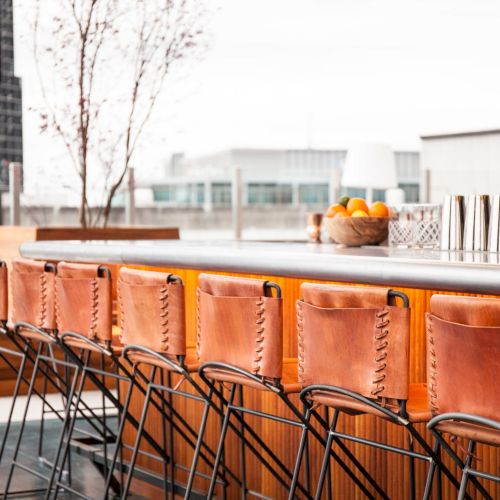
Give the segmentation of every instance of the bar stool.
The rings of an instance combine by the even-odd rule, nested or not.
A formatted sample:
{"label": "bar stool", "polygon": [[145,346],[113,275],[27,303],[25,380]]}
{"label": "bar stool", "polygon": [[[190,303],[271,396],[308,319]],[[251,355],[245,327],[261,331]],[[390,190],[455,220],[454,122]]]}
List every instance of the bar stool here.
{"label": "bar stool", "polygon": [[[1,462],[9,433],[14,409],[21,383],[23,379],[26,359],[24,352],[11,349],[6,346],[0,346],[0,357],[5,364],[16,374],[16,380],[12,397],[12,401],[6,423],[5,429],[0,446],[0,462]],[[8,321],[8,270],[5,262],[0,261],[0,335],[7,339],[9,334],[7,325]],[[19,366],[15,366],[11,359],[13,357],[19,359]]]}
{"label": "bar stool", "polygon": [[[54,367],[55,363],[64,363],[55,359],[52,348],[57,342],[55,334],[54,294],[55,266],[47,262],[22,259],[14,259],[12,266],[12,328],[7,329],[7,333],[18,350],[17,354],[21,359],[6,431],[2,445],[2,454],[9,434],[11,417],[19,392],[21,380],[28,385],[27,401],[21,423],[5,488],[5,498],[8,493],[15,466],[40,477],[45,477],[42,473],[23,463],[18,462],[18,455],[25,427],[28,411],[33,393],[41,398],[43,406],[42,418],[40,422],[38,450],[39,459],[47,466],[53,467],[43,453],[44,419],[46,408],[62,422],[65,409],[56,409],[47,400],[47,383],[51,384],[53,389],[61,394],[64,408],[67,393],[66,378]],[[26,360],[33,364],[32,374],[29,379],[25,377]],[[43,388],[41,392],[34,386],[38,376],[43,378]]]}
{"label": "bar stool", "polygon": [[[235,418],[240,429],[240,436],[250,437],[262,449],[256,456],[288,493],[293,476],[275,453],[245,420],[243,415],[248,414],[301,428],[306,425],[301,412],[288,397],[299,391],[296,360],[283,360],[282,311],[281,291],[278,284],[263,280],[203,274],[199,278],[197,315],[198,324],[197,352],[202,365],[199,370],[200,375],[210,388],[212,393],[223,405],[224,417],[210,486],[207,495],[210,499],[214,492],[216,475],[224,452],[224,445],[231,417]],[[243,398],[243,387],[274,393],[290,411],[293,417],[287,418],[246,407]],[[245,455],[250,439],[240,439],[240,452],[242,468],[241,486],[243,498],[247,493],[260,494],[249,490],[246,482]],[[331,453],[334,458],[362,489],[367,490],[336,453]],[[303,485],[296,479],[296,486],[305,497],[309,497],[308,470],[306,471]],[[230,386],[228,399],[216,386],[215,382],[221,382]],[[312,433],[319,441],[324,443],[323,437],[313,428]]]}
{"label": "bar stool", "polygon": [[[409,498],[415,498],[414,459],[438,462],[438,457],[415,427],[416,423],[428,422],[430,416],[427,406],[425,384],[409,384],[409,326],[410,314],[408,297],[401,292],[380,288],[312,284],[304,283],[301,287],[302,300],[297,301],[297,324],[299,348],[299,380],[302,387],[301,398],[306,408],[304,417],[309,425],[302,437],[311,429],[312,417],[322,425],[328,435],[315,498],[320,499],[326,477],[330,469],[329,449],[346,441],[355,442],[402,455],[409,458]],[[350,416],[369,414],[386,420],[404,428],[408,438],[408,448],[394,446],[338,431],[337,424],[341,413]],[[333,416],[330,423],[318,413],[317,409],[320,405],[333,409]],[[380,497],[389,498],[383,490],[372,477],[370,483]],[[298,453],[295,474],[299,472],[303,451],[301,446]],[[447,468],[440,467],[457,487],[458,483]],[[422,452],[414,451],[413,441],[419,444]],[[402,301],[402,307],[396,306],[396,300]],[[425,487],[429,494],[430,482]]]}
{"label": "bar stool", "polygon": [[[465,498],[469,480],[484,498],[492,498],[477,478],[500,482],[500,475],[479,470],[472,465],[477,442],[489,446],[500,446],[500,392],[498,388],[500,377],[500,300],[492,298],[477,298],[443,295],[432,295],[430,313],[426,313],[427,345],[427,363],[429,404],[433,417],[428,426],[438,444],[450,455],[462,474],[458,499]],[[448,435],[468,439],[468,450],[463,461],[444,437]],[[429,477],[431,481],[437,467],[434,463],[429,471]]]}
{"label": "bar stool", "polygon": [[[156,406],[162,418],[162,446],[168,450],[169,462],[164,460],[164,494],[166,498],[170,490],[172,498],[181,491],[176,489],[175,470],[176,466],[190,473],[184,493],[185,498],[189,498],[196,473],[196,466],[200,454],[207,463],[212,466],[215,453],[198,440],[200,429],[194,429],[174,407],[173,395],[201,403],[204,407],[199,427],[204,429],[210,406],[206,391],[193,379],[192,374],[197,372],[199,364],[193,353],[189,353],[186,348],[184,287],[180,277],[167,273],[120,268],[118,290],[121,324],[121,341],[124,346],[122,355],[133,367],[134,376],[141,379],[147,388],[137,433],[129,466],[129,472],[125,486],[122,492],[122,499],[126,498],[129,491],[140,448],[145,423],[151,405]],[[175,462],[174,453],[174,431],[187,444],[195,450],[191,465],[188,469]],[[187,392],[180,388],[187,383],[195,392]],[[125,420],[123,416],[118,437],[120,440]],[[128,412],[129,396],[123,412]],[[173,375],[178,375],[178,380],[174,383]],[[170,476],[170,487],[167,481]]]}

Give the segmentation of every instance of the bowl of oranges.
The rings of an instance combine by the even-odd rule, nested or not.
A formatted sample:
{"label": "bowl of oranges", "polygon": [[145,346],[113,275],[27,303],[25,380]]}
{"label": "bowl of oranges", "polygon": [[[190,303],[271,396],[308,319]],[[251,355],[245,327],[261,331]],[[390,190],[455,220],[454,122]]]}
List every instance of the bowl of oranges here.
{"label": "bowl of oranges", "polygon": [[330,206],[325,216],[325,224],[331,238],[335,242],[349,246],[378,245],[387,239],[388,235],[388,225],[390,217],[390,211],[386,204],[377,200],[369,207],[364,199],[360,198],[356,198],[342,197],[339,202]]}

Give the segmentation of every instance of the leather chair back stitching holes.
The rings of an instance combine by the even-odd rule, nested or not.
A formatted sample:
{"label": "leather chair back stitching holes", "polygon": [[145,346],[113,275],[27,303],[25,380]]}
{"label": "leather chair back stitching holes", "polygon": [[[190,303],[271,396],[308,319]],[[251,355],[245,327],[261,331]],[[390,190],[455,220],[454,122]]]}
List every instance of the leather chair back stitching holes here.
{"label": "leather chair back stitching holes", "polygon": [[[431,418],[427,408],[425,384],[409,384],[409,328],[410,314],[408,298],[403,294],[385,288],[311,284],[305,283],[301,286],[302,300],[297,301],[297,324],[299,348],[299,380],[302,386],[301,399],[309,409],[308,418],[314,416],[329,434],[315,497],[320,498],[329,467],[329,447],[340,445],[343,440],[353,441],[409,457],[410,498],[415,498],[414,459],[439,460],[436,455],[413,425],[418,422],[426,422]],[[405,428],[408,438],[408,448],[391,446],[340,432],[336,429],[340,412],[352,415],[369,413]],[[330,424],[313,408],[318,404],[333,408],[334,414]],[[369,482],[379,496],[387,498],[386,494],[373,477],[368,477]],[[423,452],[415,452],[413,441],[418,443]],[[403,308],[392,304],[400,298],[403,302]],[[445,470],[448,476],[457,483],[449,471]],[[426,485],[426,494],[430,494],[429,485]]]}
{"label": "leather chair back stitching holes", "polygon": [[[470,481],[486,499],[489,495],[483,486],[477,480],[477,476],[494,481],[500,481],[499,474],[489,474],[473,468],[474,451],[478,442],[493,446],[500,446],[500,392],[497,387],[500,374],[500,300],[493,298],[483,298],[442,295],[433,295],[431,299],[431,310],[426,315],[427,341],[427,371],[429,398],[429,406],[434,418],[427,424],[438,444],[449,454],[462,473],[461,485],[458,498],[464,498],[467,492],[467,486]],[[469,441],[467,454],[464,461],[447,443],[444,434],[457,436]],[[429,479],[433,480],[434,468],[429,471]]]}
{"label": "leather chair back stitching holes", "polygon": [[[212,465],[215,454],[200,438],[205,427],[209,406],[206,393],[192,377],[191,373],[197,370],[199,364],[186,352],[184,287],[181,278],[172,274],[121,268],[119,273],[118,292],[118,300],[120,308],[121,340],[124,346],[123,357],[134,366],[134,374],[142,380],[146,387],[146,394],[130,463],[130,472],[121,496],[125,499],[129,491],[140,446],[149,405],[155,406],[162,416],[162,443],[167,443],[166,435],[169,434],[168,461],[163,456],[164,476],[164,493],[176,491],[175,472],[174,441],[177,436],[194,449],[194,453],[185,490],[185,497],[189,498],[195,477],[198,460],[200,456],[207,464]],[[199,429],[194,429],[174,407],[172,398],[173,394],[203,403],[204,409]],[[195,394],[184,392],[180,386],[187,382],[195,390]],[[175,385],[172,376],[175,372],[182,378]],[[144,373],[143,368],[151,368],[151,372]],[[123,421],[119,428],[123,430]]]}

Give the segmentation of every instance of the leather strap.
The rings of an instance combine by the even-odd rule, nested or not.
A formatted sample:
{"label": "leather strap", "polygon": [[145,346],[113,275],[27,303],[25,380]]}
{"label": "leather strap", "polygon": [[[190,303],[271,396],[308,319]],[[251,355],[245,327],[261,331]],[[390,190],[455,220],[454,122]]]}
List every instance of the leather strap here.
{"label": "leather strap", "polygon": [[209,275],[205,274],[200,276],[198,295],[198,328],[197,353],[201,362],[215,361],[229,364],[266,378],[282,378],[283,341],[282,334],[282,303],[280,299],[265,296],[265,281],[261,280]]}
{"label": "leather strap", "polygon": [[112,310],[111,279],[109,273],[100,274],[100,266],[89,264],[77,264],[61,262],[58,266],[58,274],[56,278],[56,313],[59,332],[75,332],[99,341],[112,341]]}
{"label": "leather strap", "polygon": [[47,262],[24,259],[14,259],[12,262],[11,283],[12,289],[12,305],[11,318],[13,323],[24,322],[32,324],[38,328],[52,330],[56,329],[55,310],[55,272],[46,271],[47,266]]}
{"label": "leather strap", "polygon": [[493,298],[485,298],[447,295],[441,294],[436,294],[431,297],[430,304],[430,309],[433,315],[444,320],[471,326],[500,326],[500,300]]}
{"label": "leather strap", "polygon": [[174,356],[186,355],[185,313],[184,286],[177,283],[168,283],[169,274],[157,272],[136,270],[121,267],[119,274],[118,293],[122,334],[120,339],[124,345],[140,345],[151,349],[157,352]]}
{"label": "leather strap", "polygon": [[303,387],[314,384],[332,385],[348,389],[373,399],[385,398],[407,400],[409,390],[409,325],[410,311],[406,308],[388,306],[388,289],[304,284],[301,289],[304,300],[297,301],[297,322],[299,345],[299,381]]}
{"label": "leather strap", "polygon": [[7,322],[8,316],[8,271],[6,266],[4,262],[0,260],[0,322]]}
{"label": "leather strap", "polygon": [[389,288],[349,286],[323,284],[303,283],[301,286],[301,295],[304,301],[317,307],[330,308],[360,308],[364,307],[375,308],[382,308],[388,304]]}
{"label": "leather strap", "polygon": [[245,278],[241,278],[230,276],[207,274],[203,273],[199,275],[198,282],[199,289],[204,292],[216,296],[241,297],[260,297],[265,295],[265,281],[257,279]]}

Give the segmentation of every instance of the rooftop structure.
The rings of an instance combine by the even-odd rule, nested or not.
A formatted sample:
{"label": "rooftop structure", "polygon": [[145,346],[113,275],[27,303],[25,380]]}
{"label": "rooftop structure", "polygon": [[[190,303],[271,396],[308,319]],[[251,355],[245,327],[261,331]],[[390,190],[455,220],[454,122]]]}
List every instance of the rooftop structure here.
{"label": "rooftop structure", "polygon": [[[243,180],[243,202],[248,206],[276,205],[303,206],[310,208],[323,208],[334,200],[338,194],[335,190],[346,159],[347,150],[291,149],[251,149],[235,148],[191,159],[179,154],[173,156],[165,172],[165,181],[151,184],[154,202],[188,206],[222,207],[230,205],[232,172],[235,167],[241,167]],[[407,202],[415,202],[419,200],[420,176],[419,153],[414,151],[396,151],[395,158],[398,184],[405,192]],[[352,196],[365,196],[365,190],[357,187],[345,187],[345,193]],[[384,199],[385,190],[374,190],[374,199]]]}

